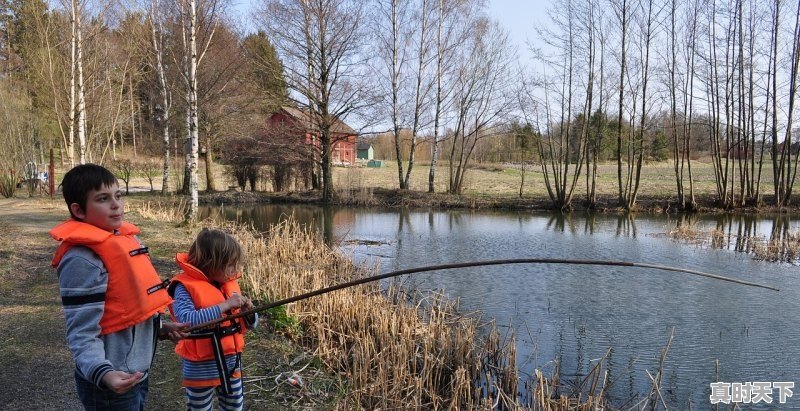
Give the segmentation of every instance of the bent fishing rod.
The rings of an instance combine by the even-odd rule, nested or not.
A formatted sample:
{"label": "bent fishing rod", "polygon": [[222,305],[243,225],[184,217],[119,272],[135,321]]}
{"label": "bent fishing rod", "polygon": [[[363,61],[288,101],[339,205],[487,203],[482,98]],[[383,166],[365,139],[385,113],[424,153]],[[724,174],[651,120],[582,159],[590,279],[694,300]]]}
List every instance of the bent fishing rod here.
{"label": "bent fishing rod", "polygon": [[259,305],[247,310],[196,325],[183,330],[189,332],[207,328],[220,323],[305,299],[362,284],[399,276],[416,273],[472,267],[517,264],[561,264],[628,267],[656,269],[660,270],[685,273],[727,282],[779,291],[779,289],[771,286],[745,281],[710,273],[683,268],[643,263],[620,261],[588,260],[537,258],[489,260],[426,266],[395,271],[377,275],[361,278],[308,292],[276,301]]}

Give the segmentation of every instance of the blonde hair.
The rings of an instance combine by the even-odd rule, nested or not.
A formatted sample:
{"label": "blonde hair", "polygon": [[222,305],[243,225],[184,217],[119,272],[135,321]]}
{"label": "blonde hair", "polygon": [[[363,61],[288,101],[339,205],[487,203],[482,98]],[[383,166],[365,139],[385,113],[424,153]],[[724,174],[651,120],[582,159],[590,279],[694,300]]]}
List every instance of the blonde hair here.
{"label": "blonde hair", "polygon": [[220,272],[225,269],[228,265],[233,264],[237,266],[237,271],[242,261],[242,250],[240,245],[237,240],[230,235],[220,230],[203,228],[200,232],[195,240],[190,247],[188,255],[188,262],[208,276],[212,274]]}

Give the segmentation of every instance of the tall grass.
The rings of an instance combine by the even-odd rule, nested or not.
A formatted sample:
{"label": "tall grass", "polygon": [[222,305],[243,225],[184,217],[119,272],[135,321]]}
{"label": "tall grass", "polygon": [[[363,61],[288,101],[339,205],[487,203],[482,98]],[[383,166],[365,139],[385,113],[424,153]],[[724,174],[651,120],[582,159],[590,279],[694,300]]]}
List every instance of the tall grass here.
{"label": "tall grass", "polygon": [[126,203],[127,211],[131,211],[136,212],[144,218],[159,221],[174,223],[179,223],[185,220],[186,211],[188,206],[187,201],[185,197],[165,197],[161,199],[149,201],[134,201]]}

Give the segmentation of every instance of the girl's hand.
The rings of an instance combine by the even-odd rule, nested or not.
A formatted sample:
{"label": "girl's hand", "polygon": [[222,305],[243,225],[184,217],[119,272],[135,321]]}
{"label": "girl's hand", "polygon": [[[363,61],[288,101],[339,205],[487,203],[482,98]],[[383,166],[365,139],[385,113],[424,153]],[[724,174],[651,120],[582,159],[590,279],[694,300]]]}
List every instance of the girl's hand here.
{"label": "girl's hand", "polygon": [[247,298],[237,293],[233,293],[226,301],[220,304],[220,308],[222,312],[226,312],[236,308],[240,308],[246,303]]}
{"label": "girl's hand", "polygon": [[254,305],[251,299],[247,297],[243,297],[245,301],[241,307],[242,310],[245,311],[249,310],[254,308]]}

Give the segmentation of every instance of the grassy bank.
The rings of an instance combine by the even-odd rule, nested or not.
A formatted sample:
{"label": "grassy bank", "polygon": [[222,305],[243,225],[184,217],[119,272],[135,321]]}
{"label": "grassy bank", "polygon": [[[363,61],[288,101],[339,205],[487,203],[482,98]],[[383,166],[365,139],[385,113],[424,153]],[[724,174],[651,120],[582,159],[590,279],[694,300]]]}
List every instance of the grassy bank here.
{"label": "grassy bank", "polygon": [[[398,190],[397,162],[384,160],[383,167],[332,167],[333,181],[337,204],[363,206],[550,210],[552,206],[541,167],[537,165],[529,165],[523,173],[518,164],[474,164],[467,170],[462,195],[446,194],[449,169],[447,163],[440,163],[436,169],[435,193],[428,193],[429,164],[419,163],[412,167],[409,190]],[[201,201],[221,203],[262,202],[314,203],[319,201],[319,192],[308,191],[296,182],[285,192],[275,193],[269,180],[260,180],[254,192],[240,192],[225,165],[212,164],[216,192],[206,193],[205,165],[198,168],[198,178]],[[668,162],[649,162],[643,166],[635,210],[645,212],[675,212],[677,196],[673,164]],[[714,170],[710,160],[693,160],[692,167],[694,196],[701,212],[723,212],[716,201],[717,197]],[[598,165],[597,194],[597,210],[602,211],[622,211],[618,205],[617,168],[615,162]],[[577,182],[573,196],[572,207],[577,210],[586,208],[586,179],[583,175]],[[139,172],[134,172],[129,182],[131,192],[147,192],[151,190],[151,181]],[[772,194],[772,175],[769,167],[763,167],[760,192],[767,205]],[[736,209],[741,212],[756,213],[789,212],[800,211],[795,204],[779,210],[766,205]],[[173,169],[172,188],[181,181],[178,169]],[[152,180],[152,188],[156,193],[161,191],[161,178]],[[56,181],[59,181],[66,169],[56,168]],[[28,191],[17,190],[16,197],[28,197]],[[43,192],[37,191],[33,194],[40,197]],[[688,180],[684,186],[688,196]],[[120,180],[121,188],[125,189],[124,181]],[[404,171],[409,167],[405,162]]]}

